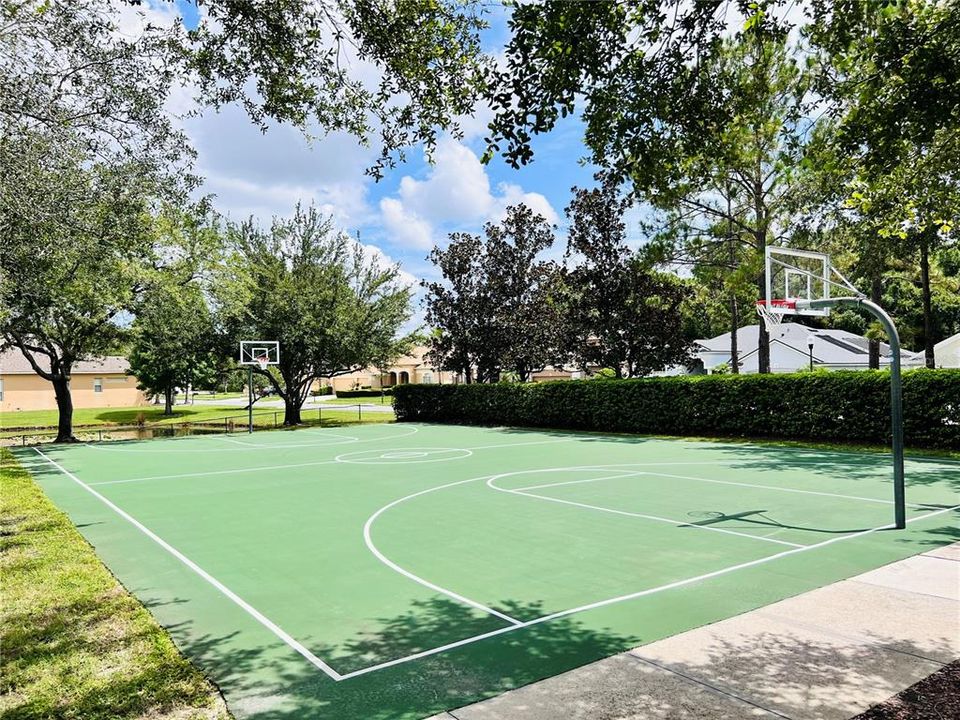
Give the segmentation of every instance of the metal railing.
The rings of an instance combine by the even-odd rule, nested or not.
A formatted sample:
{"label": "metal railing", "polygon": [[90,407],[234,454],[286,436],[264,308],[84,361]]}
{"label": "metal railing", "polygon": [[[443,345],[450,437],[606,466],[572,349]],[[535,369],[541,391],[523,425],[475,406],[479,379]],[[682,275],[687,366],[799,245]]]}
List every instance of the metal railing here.
{"label": "metal railing", "polygon": [[[143,440],[161,437],[248,432],[248,413],[193,420],[183,419],[130,424],[74,426],[74,436],[79,440],[90,442],[99,442],[125,440]],[[368,403],[336,404],[301,409],[301,424],[308,426],[323,425],[325,416],[331,423],[346,424],[363,422],[365,407],[369,418],[370,413],[381,416],[387,414],[385,405]],[[52,442],[58,434],[57,427],[46,426],[31,429],[21,428],[0,429],[0,446],[27,446]],[[255,412],[253,430],[272,430],[282,427],[284,410]],[[357,414],[355,421],[351,415],[355,408]]]}

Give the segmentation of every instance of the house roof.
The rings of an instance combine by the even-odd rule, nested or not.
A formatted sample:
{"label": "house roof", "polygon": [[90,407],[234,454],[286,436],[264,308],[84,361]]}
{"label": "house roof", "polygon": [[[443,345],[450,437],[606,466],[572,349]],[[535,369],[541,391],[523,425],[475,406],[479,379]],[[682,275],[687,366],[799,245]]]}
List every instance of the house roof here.
{"label": "house roof", "polygon": [[953,345],[960,345],[960,333],[957,333],[935,344],[935,350],[940,349],[945,349]]}
{"label": "house roof", "polygon": [[[125,374],[129,368],[128,359],[122,356],[106,356],[98,358],[77,361],[72,368],[72,374]],[[0,353],[0,375],[19,374],[33,374],[34,370],[27,359],[18,348],[12,348]],[[35,354],[35,359],[42,369],[49,370],[49,362],[45,355]]]}
{"label": "house roof", "polygon": [[[817,329],[794,323],[784,322],[770,333],[770,342],[781,344],[805,356],[809,353],[808,343],[812,340],[814,361],[821,365],[868,365],[869,340],[857,334],[837,329]],[[757,352],[759,325],[751,325],[737,329],[737,339],[742,359]],[[724,359],[729,358],[731,333],[727,332],[714,338],[697,340],[696,344],[703,348],[703,353],[723,355]],[[903,350],[900,357],[903,362],[917,361],[919,354]],[[881,360],[889,361],[891,356],[889,344],[880,343]]]}

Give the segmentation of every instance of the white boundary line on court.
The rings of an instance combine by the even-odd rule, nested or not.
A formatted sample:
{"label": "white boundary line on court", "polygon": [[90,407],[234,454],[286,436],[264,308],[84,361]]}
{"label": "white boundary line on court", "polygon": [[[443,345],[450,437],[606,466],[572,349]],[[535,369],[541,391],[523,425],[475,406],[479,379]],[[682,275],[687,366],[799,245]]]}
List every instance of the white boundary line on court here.
{"label": "white boundary line on court", "polygon": [[[470,644],[478,641],[577,613],[599,608],[703,581],[785,557],[888,529],[894,529],[895,525],[891,523],[855,533],[832,538],[812,545],[795,548],[693,577],[684,579],[656,587],[595,602],[544,616],[515,625],[502,628],[467,638],[438,647],[423,651],[341,675],[340,680],[345,680]],[[911,523],[960,509],[960,504],[907,519]]]}
{"label": "white boundary line on court", "polygon": [[258,444],[246,443],[229,437],[217,435],[199,435],[170,438],[151,439],[146,442],[155,443],[159,440],[172,440],[197,439],[202,438],[222,442],[230,443],[233,447],[225,447],[190,449],[176,448],[170,449],[170,445],[163,445],[164,449],[156,449],[148,447],[108,447],[112,444],[118,445],[128,442],[144,442],[139,440],[106,441],[102,444],[86,442],[80,444],[90,449],[102,452],[109,452],[135,454],[201,454],[231,452],[256,451],[268,448],[303,448],[336,446],[363,441],[356,437],[330,433],[341,440],[330,442],[319,442],[288,444]]}
{"label": "white boundary line on court", "polygon": [[[646,435],[623,432],[606,433],[598,431],[580,430],[566,430],[570,433],[579,433],[587,437],[594,437],[620,439],[626,438],[644,442],[681,443],[693,444],[705,447],[713,446],[720,451],[732,447],[754,449],[762,451],[774,450],[851,456],[863,458],[878,458],[888,463],[892,461],[892,455],[889,451],[853,450],[845,450],[798,446],[773,440],[769,443],[739,440],[735,438],[717,438],[710,440],[693,437]],[[944,463],[950,465],[960,465],[960,459],[927,455],[905,455],[905,461],[912,462]],[[818,462],[817,458],[802,462]],[[499,426],[504,429],[510,429],[510,426]],[[426,424],[441,424],[443,423],[423,423]],[[542,431],[549,431],[547,427]],[[796,459],[789,462],[798,462]]]}
{"label": "white boundary line on court", "polygon": [[[523,471],[516,473],[507,473],[495,476],[487,480],[486,485],[492,489],[502,492],[566,505],[624,516],[650,520],[680,527],[686,527],[704,531],[717,532],[769,543],[791,546],[795,548],[808,547],[801,544],[727,529],[697,524],[649,514],[637,513],[540,495],[500,487],[495,484],[496,479],[517,474],[526,474],[533,471]],[[583,481],[588,482],[613,479],[633,476],[634,472],[606,477],[594,478]],[[635,474],[646,474],[641,471]]]}
{"label": "white boundary line on court", "polygon": [[[331,436],[347,439],[337,442],[285,443],[249,443],[230,437],[210,434],[172,438],[161,438],[164,440],[211,439],[230,443],[234,445],[245,446],[245,450],[252,451],[267,449],[306,448],[318,448],[356,443],[387,441],[411,436],[419,431],[421,426],[417,425],[402,429],[411,430],[402,434],[392,434],[387,437],[369,438],[360,438],[332,432],[324,428],[303,428],[295,431],[299,434],[314,436],[323,433]],[[109,443],[98,444],[88,443],[80,443],[85,447],[98,451],[138,454],[151,453],[163,454],[168,452],[191,453],[238,452],[235,447],[225,448],[217,448],[164,450],[139,447],[135,448],[123,447],[109,447]],[[373,424],[375,427],[388,426],[388,423]],[[141,442],[136,440],[115,442]],[[156,443],[156,439],[148,441]],[[169,444],[163,446],[169,449]]]}
{"label": "white boundary line on court", "polygon": [[[628,471],[617,475],[605,476],[600,477],[541,484],[516,488],[511,488],[509,491],[523,493],[531,490],[563,486],[574,484],[590,483],[600,481],[632,477],[649,474],[647,471],[638,471],[632,472]],[[577,468],[580,469],[595,469],[593,468]],[[501,488],[496,488],[499,489],[506,490]]]}
{"label": "white boundary line on court", "polygon": [[39,455],[82,488],[93,495],[121,517],[127,521],[209,583],[277,637],[336,682],[343,679],[342,675],[324,662],[273,622],[186,556],[137,520],[106,498],[38,449],[33,448]]}
{"label": "white boundary line on court", "polygon": [[88,485],[96,486],[122,484],[161,479],[170,479],[244,473],[248,473],[260,471],[289,469],[330,464],[337,464],[338,460],[328,460],[272,466],[263,466],[192,473],[152,476],[95,482]]}
{"label": "white boundary line on court", "polygon": [[[233,470],[219,470],[190,473],[140,477],[96,482],[88,484],[94,486],[130,483],[162,479],[173,479],[210,476],[226,474],[255,472],[261,470],[279,470],[338,463],[379,465],[398,464],[411,464],[410,462],[402,463],[359,463],[355,461],[341,460],[343,454],[331,460],[319,461],[281,465],[241,468]],[[509,443],[471,448],[447,448],[443,450],[466,452],[472,454],[472,450],[488,449],[510,447],[516,445],[528,445],[561,442],[569,442],[565,439],[536,442]],[[397,436],[383,438],[360,439],[353,443],[325,443],[305,445],[302,447],[315,447],[319,448],[330,446],[394,440]],[[284,448],[292,446],[276,445],[267,445],[256,449]],[[93,449],[102,450],[102,448],[84,444]],[[233,449],[223,449],[212,452],[230,451]],[[461,457],[448,459],[455,460],[470,456],[466,455]],[[409,433],[398,437],[407,437],[415,433]],[[414,432],[419,431],[418,427],[413,428]],[[418,462],[438,462],[438,460]],[[397,448],[383,450],[387,452]]]}
{"label": "white boundary line on court", "polygon": [[[460,448],[414,447],[405,450],[400,448],[385,448],[368,451],[356,451],[340,454],[333,459],[337,462],[347,464],[370,465],[404,465],[452,461],[471,457],[473,453],[471,449]],[[406,460],[399,457],[388,458],[384,454],[391,453],[395,454],[420,450],[420,455]],[[380,452],[380,456],[372,456],[365,458],[351,459],[350,456],[367,454]],[[438,457],[430,459],[430,455],[440,455],[446,453],[461,453],[453,457]]]}
{"label": "white boundary line on court", "polygon": [[[215,437],[214,439],[229,443],[243,448],[248,451],[252,451],[261,450],[269,448],[293,448],[339,446],[339,445],[350,444],[361,441],[360,437],[339,434],[337,433],[331,433],[330,437],[339,438],[343,439],[330,442],[297,443],[289,444],[274,444],[252,443],[246,442],[230,437]],[[235,450],[232,448],[225,448],[217,451],[223,452]]]}
{"label": "white boundary line on court", "polygon": [[[635,474],[645,474],[655,476],[666,477],[717,484],[729,485],[801,494],[805,494],[893,505],[893,500],[887,500],[820,491],[814,491],[788,487],[782,487],[678,475],[646,470]],[[584,469],[605,469],[654,466],[696,464],[694,463],[621,463],[615,464],[585,466],[574,468],[560,468],[552,470]],[[519,491],[531,489],[593,481],[589,480],[566,481],[561,483],[539,485],[515,489]],[[701,463],[702,464],[716,465],[734,469],[730,463],[724,462]],[[932,504],[912,503],[907,503],[908,507],[929,508]],[[538,470],[526,471],[531,473],[544,471]]]}
{"label": "white boundary line on court", "polygon": [[[657,476],[695,481],[716,484],[730,485],[795,493],[840,498],[868,502],[893,505],[895,501],[825,492],[772,486],[731,481],[720,480],[654,472],[649,474]],[[921,508],[928,508],[931,504],[905,503],[909,506]]]}
{"label": "white boundary line on court", "polygon": [[469,449],[474,450],[504,448],[523,446],[549,444],[562,443],[575,441],[577,438],[565,438],[561,439],[540,441],[535,441],[512,443],[506,443],[483,446],[478,446]]}
{"label": "white boundary line on court", "polygon": [[[300,434],[318,436],[329,434],[352,439],[343,442],[286,444],[258,443],[252,443],[228,437],[216,438],[236,444],[245,446],[252,450],[259,450],[277,448],[289,448],[312,447],[320,448],[331,446],[382,441],[389,441],[412,436],[422,428],[418,425],[400,429],[411,431],[400,434],[392,433],[386,437],[370,438],[362,438],[332,433],[324,428],[305,428],[295,431]],[[390,423],[373,424],[374,427],[390,427]]]}

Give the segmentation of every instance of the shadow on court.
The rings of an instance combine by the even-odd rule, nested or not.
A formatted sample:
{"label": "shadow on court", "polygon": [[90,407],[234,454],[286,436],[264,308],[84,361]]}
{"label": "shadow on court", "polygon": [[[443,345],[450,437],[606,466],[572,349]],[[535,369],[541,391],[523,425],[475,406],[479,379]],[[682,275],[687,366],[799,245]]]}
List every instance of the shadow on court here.
{"label": "shadow on court", "polygon": [[[584,444],[605,443],[636,445],[655,444],[677,444],[677,457],[696,462],[698,454],[716,460],[733,469],[757,472],[799,471],[814,476],[890,484],[892,494],[892,459],[889,453],[866,449],[859,453],[856,449],[829,449],[760,443],[740,438],[672,438],[578,429],[560,430],[533,428],[497,427],[497,432],[506,435],[542,436],[571,439]],[[960,504],[960,459],[907,455],[906,460],[906,476],[908,503],[910,486],[940,485],[958,494]]]}
{"label": "shadow on court", "polygon": [[691,518],[690,525],[700,527],[707,527],[719,525],[727,529],[738,529],[747,530],[752,528],[777,529],[789,529],[824,534],[848,535],[870,530],[872,526],[853,526],[845,528],[825,528],[821,526],[788,524],[777,520],[766,510],[759,509],[732,513],[726,513],[719,511],[695,511],[687,514],[692,518],[701,517],[705,519],[695,520]]}
{"label": "shadow on court", "polygon": [[956,525],[941,526],[943,527],[931,528],[926,530],[924,539],[916,539],[912,540],[898,539],[898,542],[908,542],[919,545],[926,546],[941,547],[947,544],[960,541],[960,526]]}
{"label": "shadow on court", "polygon": [[[823,476],[866,481],[873,483],[884,482],[892,483],[892,460],[889,455],[880,453],[808,449],[774,446],[742,445],[718,445],[703,448],[718,452],[730,459],[730,467],[747,470],[780,472],[792,470]],[[960,462],[955,460],[931,458],[912,458],[908,456],[906,460],[906,480],[908,493],[910,485],[942,485],[956,492],[960,492]]]}
{"label": "shadow on court", "polygon": [[[625,650],[640,643],[640,638],[588,629],[574,619],[562,618],[509,633],[505,636],[336,682],[290,651],[278,652],[277,646],[249,647],[236,633],[219,637],[197,634],[188,622],[168,628],[181,650],[218,683],[236,717],[263,720],[361,720],[418,718],[489,697]],[[478,616],[469,609],[445,597],[416,603],[407,611],[395,617],[376,619],[379,631],[362,635],[338,650],[316,642],[305,642],[316,655],[326,658],[349,654],[357,666],[369,666],[386,659],[401,657],[434,647],[437,633],[459,625],[465,638],[477,630]],[[543,613],[537,604],[506,602],[501,607],[514,614]],[[332,663],[339,672],[351,670],[341,661]]]}

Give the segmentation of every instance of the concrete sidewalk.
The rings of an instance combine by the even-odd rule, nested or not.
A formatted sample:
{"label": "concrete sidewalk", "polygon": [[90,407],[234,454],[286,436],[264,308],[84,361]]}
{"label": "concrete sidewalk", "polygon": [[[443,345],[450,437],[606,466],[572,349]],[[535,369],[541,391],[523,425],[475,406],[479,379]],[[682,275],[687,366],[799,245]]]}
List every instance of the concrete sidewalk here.
{"label": "concrete sidewalk", "polygon": [[846,719],[890,697],[960,657],[960,546],[960,542],[707,626],[677,635],[463,708],[435,716],[431,720],[585,720],[739,719],[743,718]]}

